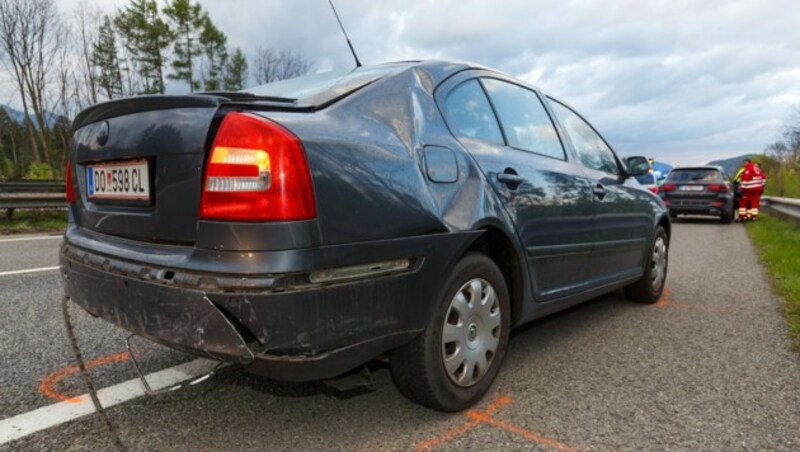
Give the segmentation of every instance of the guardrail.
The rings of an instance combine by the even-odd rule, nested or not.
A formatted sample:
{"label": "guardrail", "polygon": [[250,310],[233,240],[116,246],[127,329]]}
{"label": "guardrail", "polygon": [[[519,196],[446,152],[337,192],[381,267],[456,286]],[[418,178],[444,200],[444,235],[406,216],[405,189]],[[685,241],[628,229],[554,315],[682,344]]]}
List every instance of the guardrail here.
{"label": "guardrail", "polygon": [[65,190],[65,185],[63,182],[51,181],[8,181],[4,182],[0,182],[0,209],[6,209],[6,219],[12,219],[15,209],[45,209],[62,208],[66,207]]}
{"label": "guardrail", "polygon": [[777,214],[794,220],[800,224],[800,199],[768,196],[762,196],[762,200],[766,207]]}

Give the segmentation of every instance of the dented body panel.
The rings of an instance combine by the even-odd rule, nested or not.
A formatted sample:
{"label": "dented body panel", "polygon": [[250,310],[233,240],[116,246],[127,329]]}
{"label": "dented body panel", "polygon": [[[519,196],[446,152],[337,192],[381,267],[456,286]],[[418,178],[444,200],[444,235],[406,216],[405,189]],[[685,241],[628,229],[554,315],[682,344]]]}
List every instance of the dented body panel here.
{"label": "dented body panel", "polygon": [[[441,89],[462,73],[489,70],[467,63],[427,62],[395,64],[387,75],[324,98],[299,99],[292,105],[233,96],[189,96],[181,101],[169,96],[126,100],[94,107],[80,116],[70,157],[75,167],[78,201],[69,207],[70,222],[60,256],[66,294],[86,310],[135,333],[180,350],[246,365],[248,369],[279,379],[304,380],[333,377],[412,340],[427,325],[438,303],[451,268],[489,230],[502,236],[510,248],[504,252],[519,277],[513,281],[513,322],[519,324],[620,287],[644,271],[644,253],[636,262],[642,271],[547,298],[547,287],[538,287],[567,270],[550,266],[551,277],[532,274],[529,238],[553,236],[560,231],[576,231],[575,220],[546,221],[554,205],[531,205],[531,213],[539,207],[542,221],[520,231],[508,202],[514,197],[497,188],[496,171],[487,167],[489,157],[501,165],[503,158],[495,149],[475,147],[453,135],[440,109]],[[206,156],[223,117],[231,111],[243,111],[275,121],[301,139],[310,172],[318,216],[312,220],[263,223],[198,220],[198,205]],[[96,161],[149,158],[155,194],[150,204],[105,204],[87,199],[82,169]],[[403,261],[404,268],[327,283],[312,283],[314,273],[389,261]],[[594,203],[589,197],[579,207],[581,246],[594,247]],[[654,200],[647,215],[637,217],[649,234],[665,214]],[[564,186],[544,183],[540,199],[553,199]],[[562,163],[580,179],[584,178],[566,141],[569,159]],[[640,204],[651,202],[627,188],[627,197]],[[104,124],[109,125],[106,145],[97,141]],[[578,196],[591,196],[587,187],[571,188]],[[525,162],[538,171],[542,159]],[[581,263],[575,272],[589,271]],[[564,265],[565,257],[552,261]]]}

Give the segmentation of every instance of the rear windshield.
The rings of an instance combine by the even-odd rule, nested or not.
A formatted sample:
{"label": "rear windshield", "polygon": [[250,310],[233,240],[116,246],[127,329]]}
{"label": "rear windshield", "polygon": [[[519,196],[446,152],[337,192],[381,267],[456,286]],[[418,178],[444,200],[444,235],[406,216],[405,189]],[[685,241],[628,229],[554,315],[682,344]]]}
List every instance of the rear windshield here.
{"label": "rear windshield", "polygon": [[714,169],[686,169],[682,170],[673,170],[666,179],[671,182],[690,182],[701,183],[710,182],[708,183],[719,182],[722,180],[720,172]]}
{"label": "rear windshield", "polygon": [[407,63],[398,63],[344,70],[319,73],[270,83],[245,90],[255,95],[291,99],[296,100],[301,104],[308,104],[315,105],[328,102],[385,76],[403,70],[411,65]]}

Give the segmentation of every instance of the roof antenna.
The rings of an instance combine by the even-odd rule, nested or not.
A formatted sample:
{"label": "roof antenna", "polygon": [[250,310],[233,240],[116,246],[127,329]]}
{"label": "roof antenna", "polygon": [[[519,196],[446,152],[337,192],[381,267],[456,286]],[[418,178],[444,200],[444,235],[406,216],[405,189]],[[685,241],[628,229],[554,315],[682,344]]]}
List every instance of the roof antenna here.
{"label": "roof antenna", "polygon": [[352,44],[344,28],[336,10],[332,1],[333,0],[328,0],[331,7],[334,13],[338,23],[346,39],[348,45],[355,60],[356,68],[363,67],[359,60],[354,49]]}

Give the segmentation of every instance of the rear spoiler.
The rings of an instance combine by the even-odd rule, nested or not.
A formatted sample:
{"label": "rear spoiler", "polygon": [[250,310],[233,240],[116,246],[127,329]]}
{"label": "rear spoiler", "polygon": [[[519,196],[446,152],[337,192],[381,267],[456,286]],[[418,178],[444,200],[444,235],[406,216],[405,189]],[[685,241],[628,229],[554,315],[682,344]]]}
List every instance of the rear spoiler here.
{"label": "rear spoiler", "polygon": [[249,109],[255,109],[308,112],[318,109],[322,106],[308,106],[276,101],[272,101],[268,98],[261,98],[235,93],[206,93],[189,95],[158,95],[138,96],[113,100],[97,104],[84,110],[78,114],[73,122],[73,130],[77,130],[85,125],[115,117],[149,111],[179,108],[217,108],[224,104],[245,106]]}
{"label": "rear spoiler", "polygon": [[77,130],[85,125],[110,118],[147,111],[177,108],[214,108],[224,105],[241,106],[253,110],[304,112],[314,112],[325,108],[358,91],[380,79],[376,78],[355,86],[345,86],[317,98],[308,99],[306,104],[297,104],[294,99],[289,99],[260,96],[242,92],[214,92],[184,95],[154,95],[138,96],[113,100],[97,104],[84,110],[78,114],[73,122],[73,130]]}
{"label": "rear spoiler", "polygon": [[115,117],[147,111],[177,108],[200,108],[217,107],[228,99],[217,96],[195,95],[152,95],[148,96],[140,96],[114,100],[97,104],[84,110],[78,114],[73,122],[73,130],[76,130],[87,124]]}

